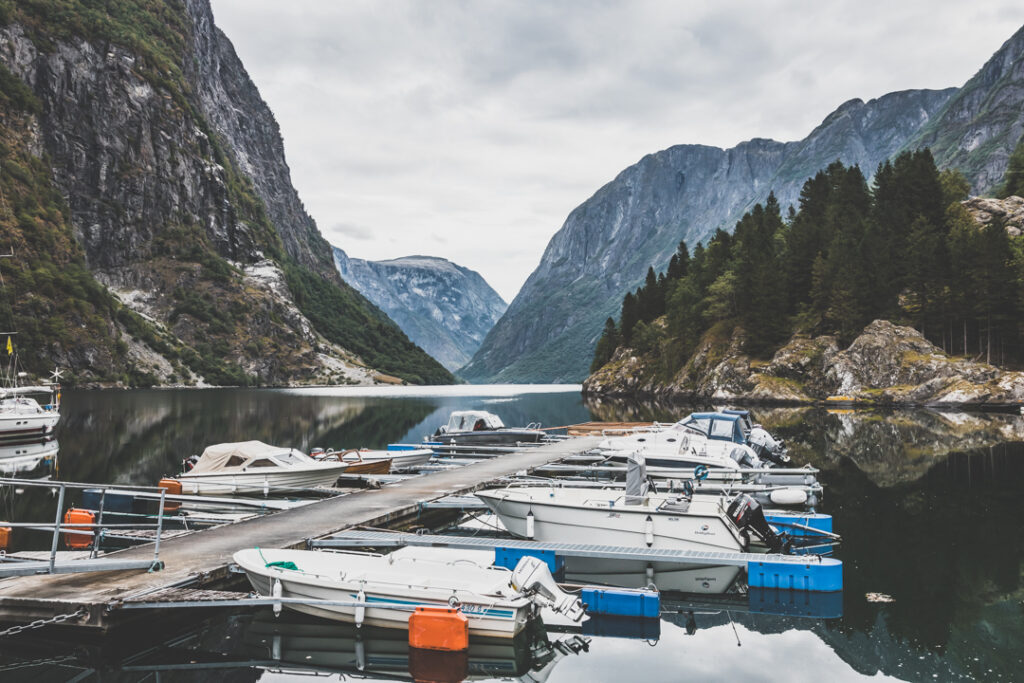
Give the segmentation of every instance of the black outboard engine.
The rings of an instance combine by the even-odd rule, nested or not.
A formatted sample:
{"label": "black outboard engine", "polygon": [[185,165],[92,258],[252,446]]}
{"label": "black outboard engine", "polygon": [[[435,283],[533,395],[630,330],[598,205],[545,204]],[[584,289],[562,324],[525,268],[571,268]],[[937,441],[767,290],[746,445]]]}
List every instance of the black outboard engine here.
{"label": "black outboard engine", "polygon": [[782,440],[777,440],[766,430],[759,425],[755,425],[748,437],[748,444],[761,460],[780,465],[788,463],[790,459],[786,453],[786,449]]}
{"label": "black outboard engine", "polygon": [[741,531],[749,530],[756,534],[768,547],[770,552],[775,553],[786,552],[789,541],[783,536],[775,533],[766,520],[762,507],[754,498],[747,494],[741,494],[732,501],[727,509],[727,513]]}

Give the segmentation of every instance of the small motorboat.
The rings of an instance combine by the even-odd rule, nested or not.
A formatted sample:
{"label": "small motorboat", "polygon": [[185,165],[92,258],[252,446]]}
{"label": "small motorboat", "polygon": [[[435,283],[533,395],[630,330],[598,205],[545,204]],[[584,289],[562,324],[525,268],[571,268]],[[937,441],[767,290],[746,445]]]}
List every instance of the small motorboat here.
{"label": "small motorboat", "polygon": [[745,493],[729,501],[726,497],[673,493],[656,493],[649,490],[643,456],[635,454],[629,459],[625,492],[620,489],[543,487],[509,487],[479,491],[475,494],[495,513],[508,531],[516,536],[544,542],[567,543],[586,543],[602,545],[709,551],[744,552],[751,549],[752,535],[773,552],[782,551],[786,537],[776,533],[766,520],[761,505]]}
{"label": "small motorboat", "polygon": [[[457,607],[467,616],[470,635],[513,638],[540,607],[548,607],[577,621],[582,618],[584,608],[577,596],[563,592],[554,581],[544,562],[534,557],[523,557],[514,570],[481,567],[461,560],[457,552],[442,560],[436,557],[394,556],[354,552],[328,552],[251,548],[234,554],[234,560],[246,573],[254,589],[263,597],[299,598],[310,602],[285,602],[284,606],[304,613],[335,620],[388,628],[407,628],[410,614],[419,606]],[[341,605],[317,605],[317,601],[349,602]]]}
{"label": "small motorboat", "polygon": [[343,462],[320,462],[295,449],[272,446],[259,441],[215,444],[206,448],[201,456],[187,459],[183,464],[185,471],[177,478],[181,482],[183,494],[214,495],[284,492],[333,485],[349,465]]}
{"label": "small motorboat", "polygon": [[659,425],[627,435],[607,438],[598,445],[597,450],[610,453],[613,460],[625,462],[631,454],[640,450],[644,453],[648,467],[691,468],[701,465],[727,469],[771,467],[782,462],[766,455],[774,455],[774,451],[754,448],[749,442],[742,415],[723,413],[694,413],[675,424],[663,427]]}
{"label": "small motorboat", "polygon": [[[0,391],[0,441],[6,442],[27,440],[52,434],[60,418],[59,406],[60,392],[59,385],[50,386],[30,386],[6,388]],[[51,397],[48,403],[41,405],[37,400],[26,395],[32,393],[50,393]]]}
{"label": "small motorboat", "polygon": [[446,445],[483,446],[481,445],[495,446],[499,445],[514,446],[521,443],[537,443],[545,439],[546,433],[535,427],[540,425],[529,425],[525,428],[507,428],[497,415],[484,411],[453,411],[447,424],[440,427],[428,440]]}
{"label": "small motorboat", "polygon": [[[427,464],[433,455],[433,451],[429,448],[374,450],[364,448],[339,451],[331,449],[314,448],[310,453],[311,457],[319,461],[331,461],[348,463],[349,467],[345,472],[351,474],[384,474],[389,472],[400,472],[410,470]],[[388,463],[385,470],[380,463]]]}

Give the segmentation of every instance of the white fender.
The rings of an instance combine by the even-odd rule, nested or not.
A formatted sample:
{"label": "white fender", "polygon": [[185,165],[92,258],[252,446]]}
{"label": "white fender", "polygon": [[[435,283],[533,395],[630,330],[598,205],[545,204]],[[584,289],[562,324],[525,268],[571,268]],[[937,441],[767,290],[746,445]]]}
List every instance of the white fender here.
{"label": "white fender", "polygon": [[807,491],[797,488],[783,488],[770,491],[769,497],[772,503],[778,505],[800,505],[807,502],[808,496]]}
{"label": "white fender", "polygon": [[366,597],[364,589],[360,589],[357,598],[358,605],[355,610],[355,623],[358,628],[362,626],[365,616],[365,607]]}
{"label": "white fender", "polygon": [[[276,578],[273,581],[271,589],[271,597],[276,598],[282,597],[283,589],[280,579]],[[275,617],[280,615],[282,608],[282,602],[273,602],[273,610]]]}
{"label": "white fender", "polygon": [[529,539],[533,539],[535,534],[535,519],[531,509],[526,516],[526,537]]}
{"label": "white fender", "polygon": [[654,540],[654,525],[652,517],[649,514],[646,518],[644,526],[645,540],[647,547],[652,547]]}

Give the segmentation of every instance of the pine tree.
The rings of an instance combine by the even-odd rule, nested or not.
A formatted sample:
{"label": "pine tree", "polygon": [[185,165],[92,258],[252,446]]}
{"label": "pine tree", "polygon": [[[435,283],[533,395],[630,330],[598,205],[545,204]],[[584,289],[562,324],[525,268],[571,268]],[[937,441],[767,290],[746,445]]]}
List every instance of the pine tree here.
{"label": "pine tree", "polygon": [[1014,195],[1019,196],[1024,196],[1024,136],[1018,142],[1008,161],[1008,166],[1002,183],[997,194],[998,197],[1003,198]]}
{"label": "pine tree", "polygon": [[619,334],[614,320],[609,317],[606,321],[602,334],[595,348],[594,357],[589,372],[594,373],[610,361],[616,349],[619,345]]}
{"label": "pine tree", "polygon": [[631,291],[625,295],[623,300],[620,317],[620,337],[623,344],[628,346],[632,340],[633,329],[639,320],[639,314],[636,297]]}

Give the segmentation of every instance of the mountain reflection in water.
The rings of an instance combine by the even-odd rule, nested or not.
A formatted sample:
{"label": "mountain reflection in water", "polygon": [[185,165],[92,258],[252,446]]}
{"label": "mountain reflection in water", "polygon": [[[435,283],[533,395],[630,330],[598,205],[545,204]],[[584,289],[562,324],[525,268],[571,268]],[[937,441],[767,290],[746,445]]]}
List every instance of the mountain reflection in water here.
{"label": "mountain reflection in water", "polygon": [[[598,680],[852,680],[879,675],[904,680],[1019,680],[1024,646],[1020,493],[1024,479],[1024,421],[1018,414],[937,412],[932,410],[836,411],[814,408],[753,408],[755,417],[786,440],[795,461],[820,467],[826,492],[820,511],[832,514],[843,541],[837,554],[844,562],[845,589],[839,606],[820,612],[841,618],[803,618],[758,609],[742,595],[676,597],[658,628],[639,631],[658,638],[653,647],[643,640],[547,631],[544,643],[513,646],[491,670],[475,666],[478,651],[470,650],[466,672],[472,679],[520,677],[552,681]],[[576,392],[487,396],[488,387],[480,387],[481,396],[347,396],[343,393],[254,390],[67,392],[60,432],[59,479],[148,484],[177,471],[182,458],[215,442],[254,439],[301,448],[382,447],[391,442],[417,442],[437,428],[452,410],[479,408],[495,412],[510,426],[536,421],[552,426],[592,420],[675,420],[697,407],[615,401],[583,401]],[[163,645],[135,645],[123,634],[98,646],[77,642],[53,645],[54,634],[37,633],[0,643],[0,680],[64,681],[90,669],[84,680],[111,679],[120,681],[165,680],[305,680],[312,671],[408,681],[408,654],[390,669],[369,667],[374,655],[405,647],[401,634],[347,634],[345,625],[301,619],[286,612],[278,621],[262,611],[254,614],[174,617],[184,625],[148,634]],[[292,657],[296,628],[306,638],[332,641],[337,645]],[[587,648],[568,646],[554,664],[536,665],[567,636],[587,638]],[[26,507],[5,492],[4,515],[15,519]],[[892,603],[869,603],[867,593],[887,593]],[[66,655],[64,663],[25,663]],[[319,655],[334,657],[330,666],[318,663]],[[363,669],[355,642],[362,638]]]}

